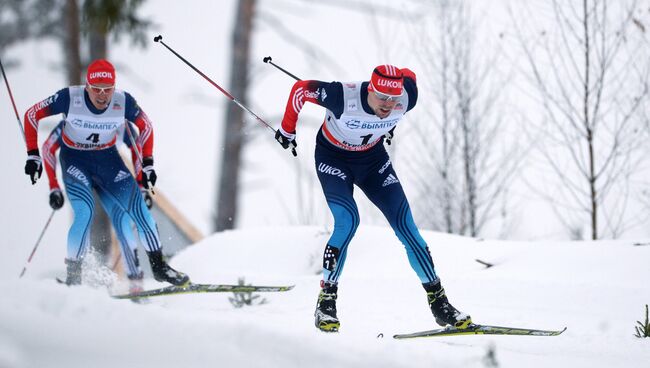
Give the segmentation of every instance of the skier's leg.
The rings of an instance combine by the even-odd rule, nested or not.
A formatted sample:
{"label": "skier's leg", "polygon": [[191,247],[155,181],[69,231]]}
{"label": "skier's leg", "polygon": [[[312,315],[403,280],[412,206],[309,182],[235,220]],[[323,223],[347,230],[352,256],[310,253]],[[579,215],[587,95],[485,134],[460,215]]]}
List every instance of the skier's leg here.
{"label": "skier's leg", "polygon": [[94,201],[92,193],[92,189],[93,183],[90,175],[85,168],[84,162],[78,152],[63,148],[62,147],[60,155],[61,164],[66,193],[73,211],[74,215],[73,221],[68,233],[67,242],[67,249],[65,262],[67,267],[67,277],[66,282],[68,285],[81,283],[81,266],[83,257],[89,246],[90,229],[94,212]]}
{"label": "skier's leg", "polygon": [[468,314],[461,312],[450,304],[438,276],[435,272],[433,262],[428,247],[419,232],[414,222],[407,199],[395,172],[387,157],[381,161],[386,163],[372,168],[359,186],[373,203],[381,210],[396,234],[405,247],[410,264],[420,279],[427,294],[428,303],[436,322],[443,326],[449,324],[459,328],[465,328],[472,323],[471,318]]}
{"label": "skier's leg", "polygon": [[64,176],[64,180],[66,193],[74,213],[73,221],[68,233],[67,250],[67,259],[72,260],[80,260],[87,248],[89,243],[90,231],[94,210],[94,204],[92,192],[90,187],[75,181],[71,181]]}
{"label": "skier's leg", "polygon": [[344,267],[348,246],[358,227],[360,220],[357,205],[353,198],[353,179],[351,173],[343,167],[342,163],[322,156],[319,160],[317,155],[316,165],[318,178],[320,182],[328,205],[334,218],[334,229],[326,246],[323,257],[323,279],[324,283],[336,284]]}
{"label": "skier's leg", "polygon": [[103,206],[111,219],[120,246],[121,254],[121,259],[129,279],[142,278],[142,273],[137,256],[137,244],[133,231],[133,223],[128,215],[122,210],[120,206],[116,205],[111,197],[107,195],[102,189],[98,189],[98,194]]}
{"label": "skier's leg", "polygon": [[[383,213],[398,238],[405,247],[409,263],[423,284],[435,281],[437,277],[432,259],[427,245],[416,226],[411,213],[410,207],[398,178],[390,163],[383,171],[375,167],[368,171],[368,174],[359,185],[366,195]],[[381,162],[389,162],[386,154],[386,159]]]}
{"label": "skier's leg", "polygon": [[135,224],[141,241],[146,248],[154,277],[158,281],[164,281],[179,286],[187,285],[190,281],[188,276],[181,272],[175,270],[168,265],[163,258],[157,226],[143,199],[135,180],[126,167],[115,148],[106,149],[104,160],[98,174],[99,178],[98,183],[107,196],[111,197],[115,204],[128,214]]}
{"label": "skier's leg", "polygon": [[323,257],[323,277],[315,311],[315,326],[324,332],[335,332],[339,330],[340,324],[337,314],[336,305],[338,286],[338,280],[344,267],[348,246],[359,224],[359,216],[357,207],[353,197],[353,183],[354,179],[352,173],[342,161],[327,155],[320,154],[317,147],[316,154],[316,164],[317,174],[329,207],[334,218],[334,230],[326,246]]}

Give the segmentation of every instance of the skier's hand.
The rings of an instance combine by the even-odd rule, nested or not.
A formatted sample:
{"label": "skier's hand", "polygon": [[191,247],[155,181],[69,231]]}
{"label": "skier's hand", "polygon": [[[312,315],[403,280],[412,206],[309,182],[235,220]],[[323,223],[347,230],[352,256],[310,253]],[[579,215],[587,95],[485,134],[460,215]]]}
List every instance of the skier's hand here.
{"label": "skier's hand", "polygon": [[297,135],[285,132],[281,127],[276,131],[275,138],[285,150],[291,146],[292,154],[297,157],[296,146],[297,148],[297,143],[295,139],[296,136]]}
{"label": "skier's hand", "polygon": [[142,170],[141,181],[142,186],[146,189],[149,189],[154,187],[157,180],[157,176],[155,171],[153,167],[153,157],[147,157],[143,159],[142,167],[143,166]]}
{"label": "skier's hand", "polygon": [[56,188],[52,190],[51,191],[49,197],[49,204],[52,209],[55,210],[61,209],[64,203],[64,198],[61,190],[57,188]]}
{"label": "skier's hand", "polygon": [[393,137],[394,137],[394,132],[396,127],[394,127],[388,131],[384,136],[385,138],[385,142],[389,145],[391,145]]}
{"label": "skier's hand", "polygon": [[24,170],[26,175],[29,175],[33,186],[36,182],[40,178],[42,173],[43,167],[40,155],[38,150],[32,150],[28,152],[28,158],[27,158]]}
{"label": "skier's hand", "polygon": [[143,199],[147,208],[150,209],[152,208],[153,203],[153,199],[151,195],[148,190],[142,187],[140,188]]}

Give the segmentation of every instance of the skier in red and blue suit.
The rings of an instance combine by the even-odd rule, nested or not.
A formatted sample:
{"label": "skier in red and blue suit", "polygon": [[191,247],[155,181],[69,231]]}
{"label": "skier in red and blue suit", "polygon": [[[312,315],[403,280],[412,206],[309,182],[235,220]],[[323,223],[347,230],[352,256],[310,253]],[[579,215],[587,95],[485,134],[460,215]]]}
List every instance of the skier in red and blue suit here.
{"label": "skier in red and blue suit", "polygon": [[353,197],[354,184],[360,188],[371,201],[381,210],[400,241],[404,244],[410,264],[420,279],[427,294],[429,305],[437,323],[464,328],[471,324],[471,317],[455,308],[450,304],[438,277],[427,245],[415,225],[408,202],[388,154],[382,143],[385,139],[390,144],[397,125],[406,113],[415,107],[418,96],[416,76],[409,68],[400,69],[392,65],[380,65],[373,70],[370,81],[356,82],[327,82],[312,80],[299,81],[295,83],[289,96],[281,126],[276,133],[276,139],[285,149],[296,145],[296,126],[299,114],[306,101],[326,108],[325,119],[316,137],[315,161],[317,174],[328,205],[334,218],[334,230],[325,248],[323,259],[323,277],[315,313],[315,326],[324,331],[338,331],[340,324],[336,311],[338,281],[344,266],[348,247],[360,222],[357,206]]}
{"label": "skier in red and blue suit", "polygon": [[88,248],[89,234],[94,208],[92,190],[109,197],[127,214],[135,224],[140,238],[143,242],[156,280],[182,286],[190,283],[188,276],[171,268],[163,258],[157,226],[146,205],[134,178],[126,167],[115,146],[120,130],[129,122],[134,124],[140,132],[137,143],[142,149],[142,185],[149,190],[158,179],[153,167],[153,128],[147,116],[129,93],[115,88],[115,69],[108,60],[100,59],[92,62],[87,69],[85,86],[72,86],[62,89],[28,109],[24,117],[24,123],[28,156],[24,170],[34,185],[42,173],[42,164],[38,144],[38,121],[47,116],[63,114],[65,122],[61,131],[60,161],[67,195],[75,214],[73,223],[68,234],[67,275],[66,283],[70,285],[81,283],[81,263],[84,250]]}
{"label": "skier in red and blue suit", "polygon": [[[137,251],[138,244],[133,233],[133,223],[130,218],[113,199],[103,191],[98,191],[98,197],[110,218],[121,249],[121,257],[127,277],[130,281],[129,289],[132,293],[143,290],[142,284],[143,273],[140,267]],[[57,163],[56,153],[62,144],[61,135],[65,121],[61,121],[53,130],[42,145],[43,161],[50,189],[49,204],[55,211],[63,207],[64,197],[59,184],[56,173]],[[135,151],[139,148],[132,144],[131,140],[127,138],[127,134],[122,133],[124,143],[131,151],[132,162],[137,171],[136,177],[141,178],[141,166],[138,160],[142,153]],[[148,191],[140,185],[140,189],[148,209],[152,207],[152,199]],[[129,124],[124,126],[130,128],[132,137],[137,137],[137,131]],[[68,251],[78,251],[74,249]]]}

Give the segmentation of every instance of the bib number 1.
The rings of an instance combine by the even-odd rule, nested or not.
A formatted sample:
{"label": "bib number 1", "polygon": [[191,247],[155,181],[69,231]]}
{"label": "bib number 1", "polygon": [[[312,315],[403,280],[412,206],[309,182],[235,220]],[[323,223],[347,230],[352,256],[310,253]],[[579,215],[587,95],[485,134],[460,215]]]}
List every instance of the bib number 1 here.
{"label": "bib number 1", "polygon": [[368,144],[368,143],[370,139],[373,135],[372,133],[369,134],[364,136],[360,136],[360,138],[363,138],[362,145],[364,145]]}

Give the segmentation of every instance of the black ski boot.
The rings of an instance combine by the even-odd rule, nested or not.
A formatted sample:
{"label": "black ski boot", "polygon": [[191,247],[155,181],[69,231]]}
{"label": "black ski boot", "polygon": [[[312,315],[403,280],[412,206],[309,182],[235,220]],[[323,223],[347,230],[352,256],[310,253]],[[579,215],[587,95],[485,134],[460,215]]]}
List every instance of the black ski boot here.
{"label": "black ski boot", "polygon": [[470,315],[461,312],[451,305],[440,282],[440,278],[430,283],[424,284],[423,285],[426,291],[429,305],[435,319],[436,323],[443,327],[449,325],[461,329],[467,328],[472,323]]}
{"label": "black ski boot", "polygon": [[337,317],[336,305],[337,293],[338,288],[336,284],[331,284],[325,283],[319,294],[315,312],[315,323],[316,327],[325,332],[338,332],[340,325],[340,323]]}
{"label": "black ski boot", "polygon": [[65,284],[69,286],[72,285],[81,285],[82,263],[81,259],[77,260],[67,259],[66,257],[65,261],[67,272]]}
{"label": "black ski boot", "polygon": [[189,276],[170,267],[163,259],[162,250],[158,250],[153,252],[147,252],[153,275],[155,280],[161,282],[167,282],[175,286],[184,287],[189,285],[190,281]]}

